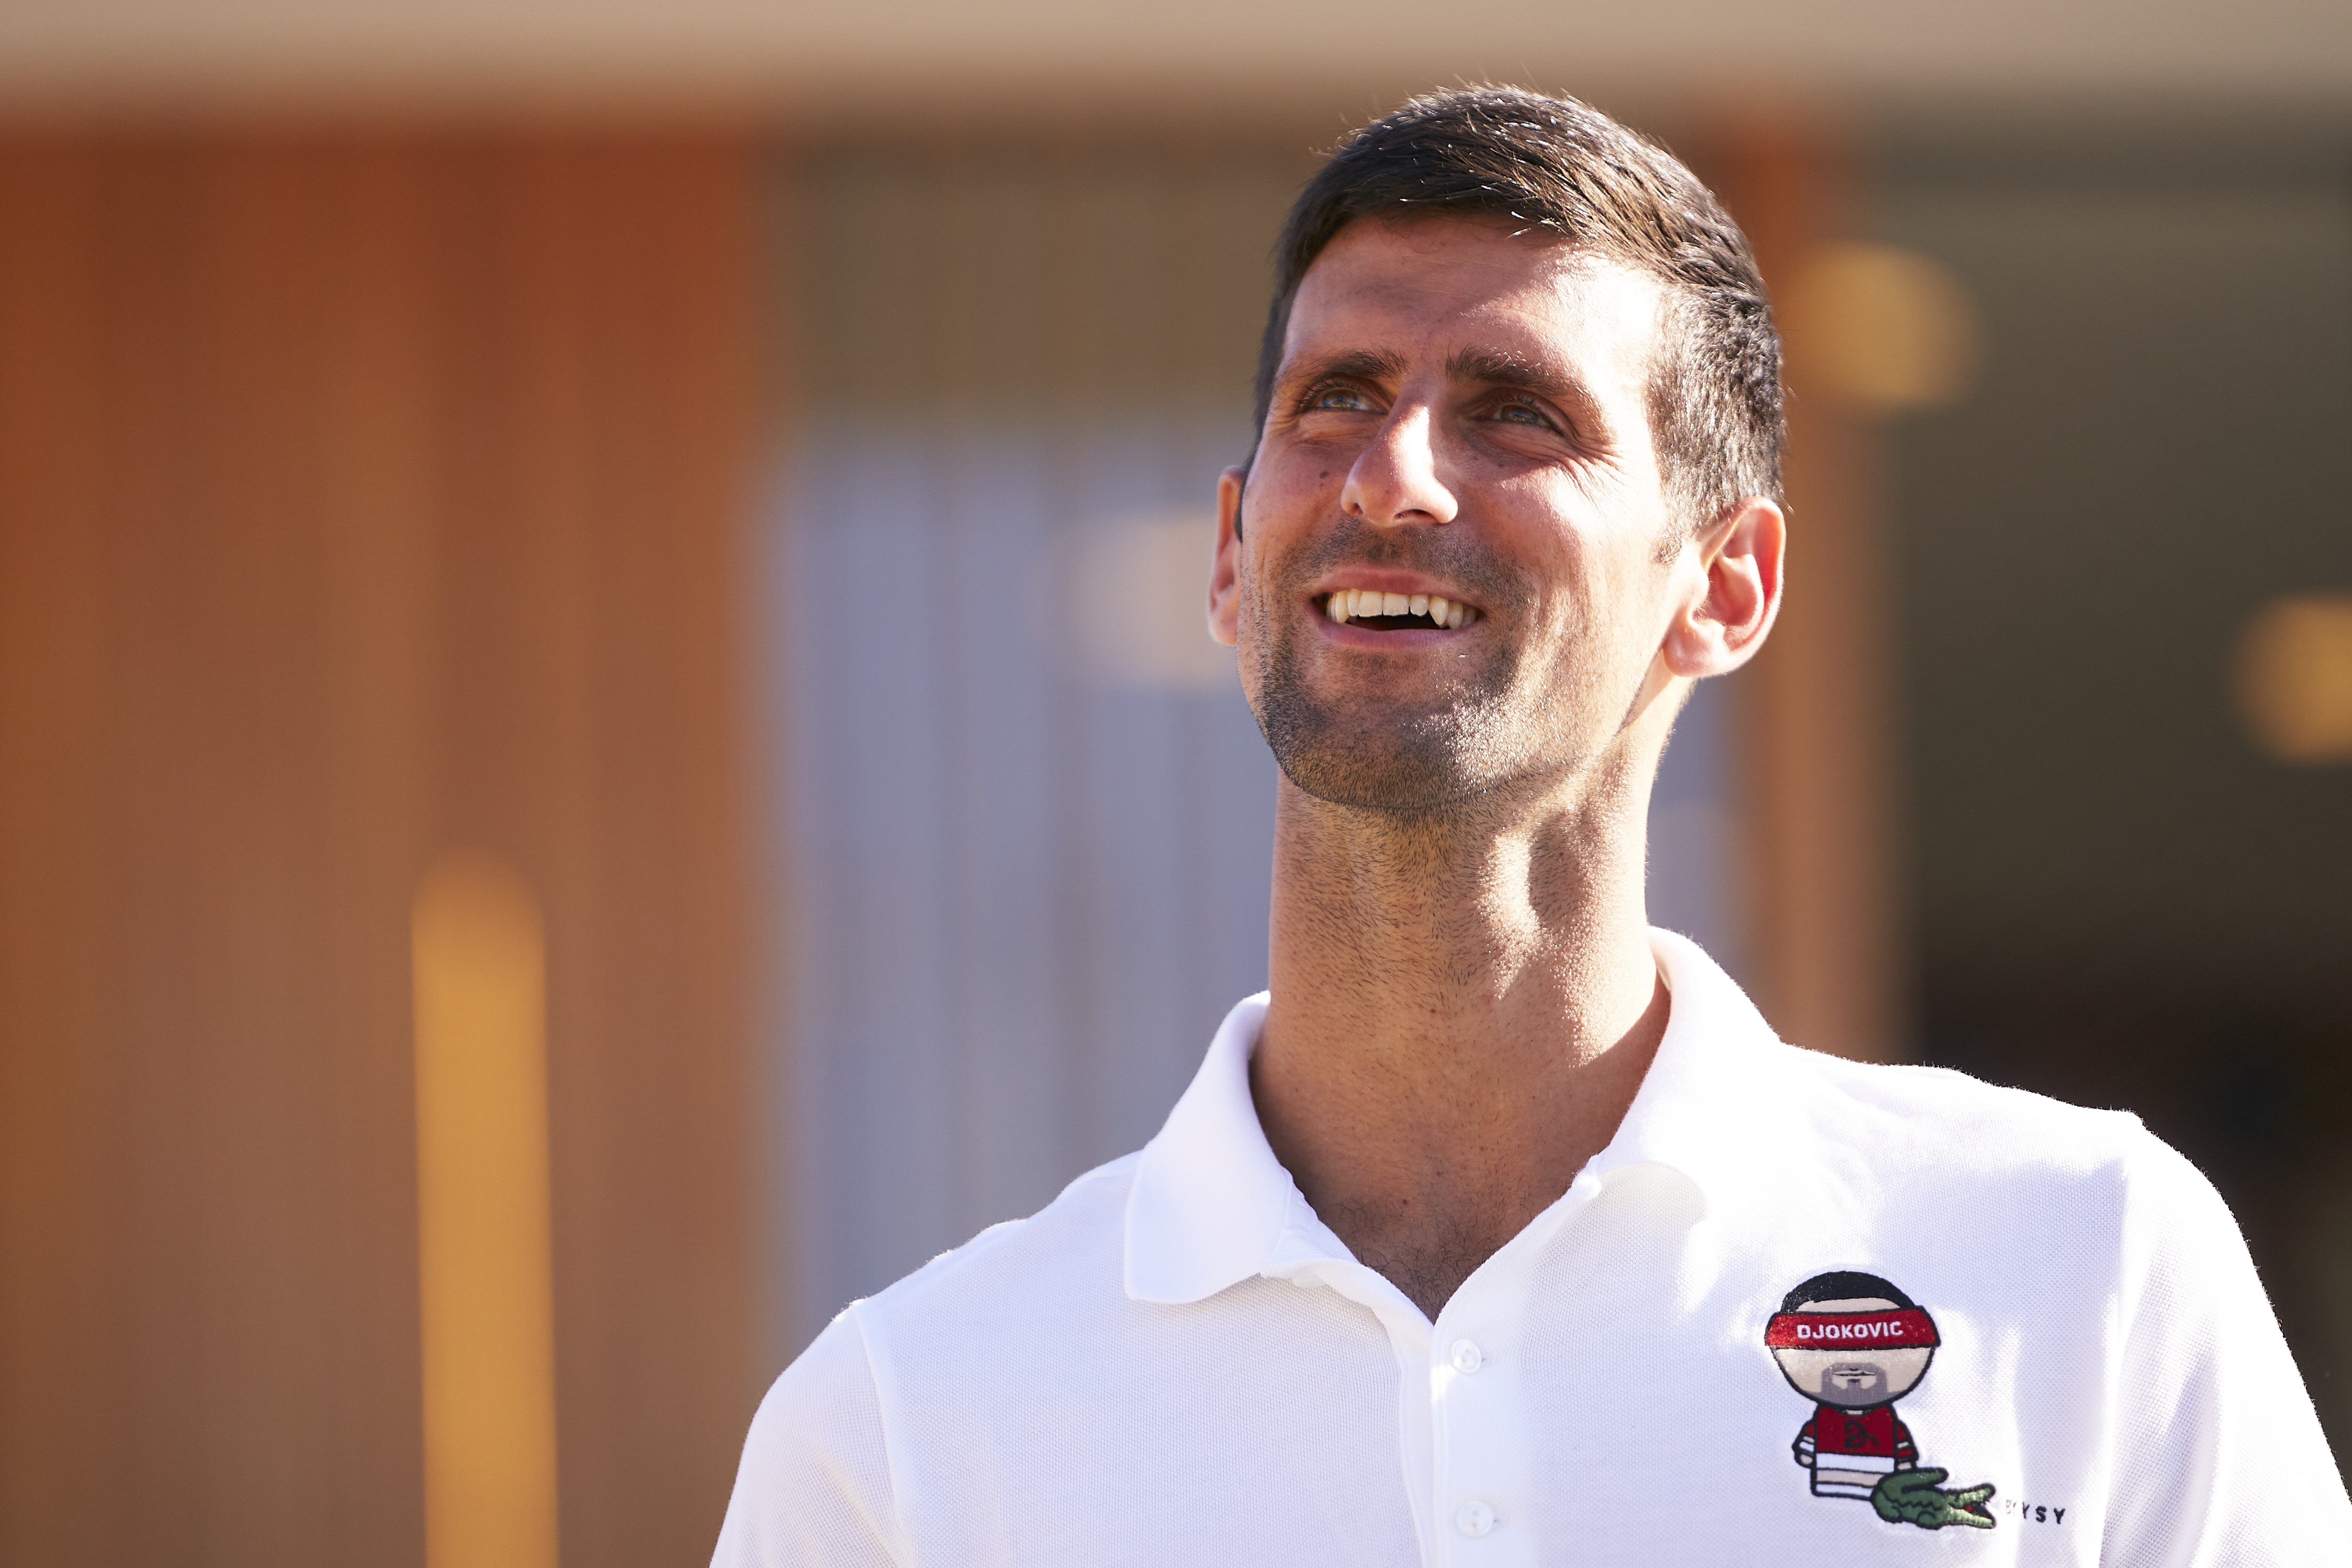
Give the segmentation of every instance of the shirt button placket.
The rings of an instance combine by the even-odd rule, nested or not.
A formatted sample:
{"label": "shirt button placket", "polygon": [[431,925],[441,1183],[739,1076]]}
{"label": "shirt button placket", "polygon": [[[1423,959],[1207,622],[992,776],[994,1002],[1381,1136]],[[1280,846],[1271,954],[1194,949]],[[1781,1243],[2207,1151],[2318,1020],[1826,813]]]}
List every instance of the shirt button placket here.
{"label": "shirt button placket", "polygon": [[[1452,1512],[1451,1523],[1457,1537],[1465,1541],[1485,1541],[1495,1530],[1499,1520],[1494,1505],[1484,1497],[1460,1497]],[[1444,1350],[1442,1365],[1461,1380],[1477,1375],[1486,1363],[1486,1352],[1474,1339],[1464,1337],[1454,1339]],[[1465,1388],[1445,1402],[1454,1407],[1447,1424],[1456,1437],[1466,1435],[1463,1423],[1478,1423],[1479,1417],[1473,1413],[1481,1403]],[[1476,1484],[1480,1478],[1474,1472],[1457,1478]],[[1472,1402],[1466,1408],[1454,1404],[1456,1400],[1468,1397]],[[1484,1562],[1486,1549],[1482,1549],[1475,1560]]]}

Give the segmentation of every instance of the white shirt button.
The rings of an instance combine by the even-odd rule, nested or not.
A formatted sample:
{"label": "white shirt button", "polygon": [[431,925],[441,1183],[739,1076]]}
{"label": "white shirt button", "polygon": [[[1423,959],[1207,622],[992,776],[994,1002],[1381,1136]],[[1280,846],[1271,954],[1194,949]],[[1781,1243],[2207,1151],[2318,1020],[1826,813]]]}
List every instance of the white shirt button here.
{"label": "white shirt button", "polygon": [[1496,1521],[1495,1510],[1486,1502],[1475,1500],[1462,1503],[1455,1515],[1454,1521],[1457,1530],[1466,1537],[1478,1538],[1486,1535],[1492,1529]]}
{"label": "white shirt button", "polygon": [[1465,1374],[1475,1373],[1483,1366],[1484,1357],[1481,1349],[1470,1340],[1463,1339],[1454,1342],[1449,1351],[1449,1360],[1454,1370]]}

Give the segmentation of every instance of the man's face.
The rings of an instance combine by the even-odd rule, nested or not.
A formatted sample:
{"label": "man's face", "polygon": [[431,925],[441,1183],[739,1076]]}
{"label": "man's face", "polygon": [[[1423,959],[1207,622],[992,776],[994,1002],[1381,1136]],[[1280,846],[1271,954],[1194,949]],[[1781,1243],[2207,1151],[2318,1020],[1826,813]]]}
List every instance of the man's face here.
{"label": "man's face", "polygon": [[[1652,443],[1645,403],[1664,314],[1659,285],[1635,271],[1483,220],[1354,223],[1313,264],[1295,300],[1267,423],[1245,488],[1232,624],[1247,696],[1286,775],[1306,793],[1342,804],[1417,814],[1456,810],[1477,797],[1553,782],[1604,754],[1664,679],[1653,667],[1674,606],[1675,528]],[[1404,617],[1334,619],[1331,601],[1365,593],[1404,596]],[[1459,625],[1435,625],[1423,599],[1467,606]]]}

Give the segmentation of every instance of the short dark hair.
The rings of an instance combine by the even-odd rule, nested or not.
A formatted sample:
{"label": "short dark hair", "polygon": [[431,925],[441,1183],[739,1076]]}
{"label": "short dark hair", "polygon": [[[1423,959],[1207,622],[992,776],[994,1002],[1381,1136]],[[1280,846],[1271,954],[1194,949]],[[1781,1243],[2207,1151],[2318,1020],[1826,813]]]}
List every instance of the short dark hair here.
{"label": "short dark hair", "polygon": [[1331,155],[1295,200],[1276,248],[1276,289],[1258,360],[1255,438],[1264,428],[1295,296],[1311,265],[1344,227],[1360,217],[1505,217],[1651,275],[1666,288],[1670,309],[1649,391],[1649,418],[1669,497],[1695,530],[1750,494],[1780,500],[1785,428],[1779,334],[1749,243],[1712,193],[1667,151],[1580,101],[1490,85],[1417,98],[1358,132]]}

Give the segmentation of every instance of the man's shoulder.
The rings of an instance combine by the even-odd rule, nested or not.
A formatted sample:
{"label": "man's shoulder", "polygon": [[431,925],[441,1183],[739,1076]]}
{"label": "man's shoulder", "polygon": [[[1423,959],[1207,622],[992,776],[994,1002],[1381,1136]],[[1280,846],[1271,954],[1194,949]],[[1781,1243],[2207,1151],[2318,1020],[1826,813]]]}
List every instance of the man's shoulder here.
{"label": "man's shoulder", "polygon": [[1768,1047],[1769,1071],[1801,1112],[1801,1120],[1812,1141],[1843,1145],[1861,1161],[1962,1179],[2047,1181],[2122,1187],[2203,1180],[2131,1111],[2076,1105],[2024,1089],[1991,1083],[1946,1067],[1857,1061],[1778,1043]]}
{"label": "man's shoulder", "polygon": [[814,1522],[835,1530],[814,1543],[821,1560],[867,1561],[869,1556],[841,1548],[841,1540],[878,1541],[895,1533],[892,1415],[919,1410],[1016,1408],[1015,1384],[1040,1374],[1039,1347],[1073,1321],[1102,1317],[1108,1299],[1124,1300],[1120,1272],[1125,1201],[1139,1155],[1129,1155],[1083,1174],[1034,1215],[997,1225],[840,1313],[775,1381],[752,1424],[727,1530],[740,1543],[782,1542],[773,1549],[787,1558]]}
{"label": "man's shoulder", "polygon": [[855,1306],[869,1331],[885,1328],[897,1339],[943,1335],[961,1339],[997,1333],[1025,1321],[1081,1310],[1089,1305],[1125,1300],[1123,1271],[1126,1203],[1141,1155],[1129,1154],[1080,1175],[1034,1215],[997,1224]]}

